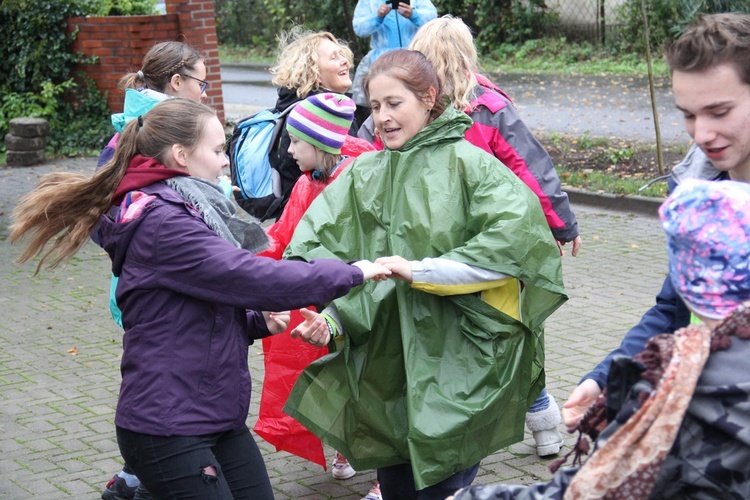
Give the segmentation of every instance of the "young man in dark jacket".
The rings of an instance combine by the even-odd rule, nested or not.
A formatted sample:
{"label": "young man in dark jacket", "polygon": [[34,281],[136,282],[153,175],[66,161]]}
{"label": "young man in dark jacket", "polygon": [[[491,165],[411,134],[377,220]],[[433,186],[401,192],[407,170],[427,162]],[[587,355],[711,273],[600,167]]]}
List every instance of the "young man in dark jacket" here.
{"label": "young man in dark jacket", "polygon": [[[692,149],[672,177],[676,182],[693,175],[710,180],[730,179],[750,183],[750,16],[739,14],[717,14],[703,17],[685,30],[683,35],[668,48],[666,55],[672,74],[674,92],[677,108],[683,112],[687,131],[694,140],[698,149]],[[663,287],[656,298],[656,303],[626,335],[619,348],[611,353],[585,377],[571,394],[563,407],[563,419],[568,429],[572,430],[605,386],[613,357],[617,355],[633,355],[641,351],[648,339],[660,333],[670,333],[689,324],[690,314],[682,300],[678,297],[668,275]]]}

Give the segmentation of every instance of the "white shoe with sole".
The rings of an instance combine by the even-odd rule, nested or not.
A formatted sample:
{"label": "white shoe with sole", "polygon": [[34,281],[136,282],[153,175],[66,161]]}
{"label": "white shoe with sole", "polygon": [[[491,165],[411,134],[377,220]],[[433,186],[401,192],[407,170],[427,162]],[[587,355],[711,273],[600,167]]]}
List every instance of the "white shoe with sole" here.
{"label": "white shoe with sole", "polygon": [[340,480],[351,478],[357,473],[351,466],[346,458],[342,454],[337,451],[332,465],[332,478]]}
{"label": "white shoe with sole", "polygon": [[376,481],[366,496],[361,499],[363,500],[383,500],[378,481]]}

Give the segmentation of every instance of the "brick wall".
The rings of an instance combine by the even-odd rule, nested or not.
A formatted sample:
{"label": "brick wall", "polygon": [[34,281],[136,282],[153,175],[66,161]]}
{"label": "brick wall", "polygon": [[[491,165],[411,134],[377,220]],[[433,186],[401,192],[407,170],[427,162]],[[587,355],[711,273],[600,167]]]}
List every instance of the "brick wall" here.
{"label": "brick wall", "polygon": [[79,30],[72,50],[91,56],[98,56],[98,63],[81,65],[77,68],[91,76],[100,90],[108,93],[108,106],[113,113],[122,111],[124,94],[116,85],[124,74],[138,70],[144,56],[154,44],[164,41],[175,40],[182,35],[186,41],[206,55],[207,80],[210,84],[207,90],[208,104],[216,109],[220,119],[224,122],[224,114],[213,0],[166,0],[167,11],[165,15],[141,16],[76,17],[68,19],[68,31]]}

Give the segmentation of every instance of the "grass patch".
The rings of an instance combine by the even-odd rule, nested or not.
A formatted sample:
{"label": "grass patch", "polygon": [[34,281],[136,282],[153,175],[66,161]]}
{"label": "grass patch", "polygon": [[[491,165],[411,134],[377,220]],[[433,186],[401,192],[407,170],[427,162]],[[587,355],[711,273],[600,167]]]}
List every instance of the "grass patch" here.
{"label": "grass patch", "polygon": [[[512,44],[501,44],[490,52],[481,56],[482,67],[488,72],[523,73],[552,73],[570,75],[616,74],[621,75],[646,75],[648,71],[644,54],[618,53],[606,47],[585,42],[572,43],[563,38],[548,38],[528,41],[520,45]],[[658,54],[652,58],[654,75],[668,78],[669,73],[665,62]]]}
{"label": "grass patch", "polygon": [[218,49],[219,55],[219,60],[224,63],[245,63],[250,62],[272,64],[276,62],[275,55],[275,51],[258,47],[246,47],[230,45],[219,45]]}
{"label": "grass patch", "polygon": [[635,195],[659,198],[665,198],[667,194],[667,181],[659,181],[640,191],[641,187],[647,183],[649,179],[632,177],[622,177],[612,173],[599,171],[593,169],[571,170],[565,165],[557,165],[558,174],[564,187],[570,187],[598,193],[608,193],[622,195]]}
{"label": "grass patch", "polygon": [[[647,68],[644,54],[620,53],[610,48],[587,42],[569,42],[564,37],[529,40],[520,45],[504,43],[495,48],[491,52],[480,54],[481,67],[487,72],[524,73],[553,73],[569,75],[647,75]],[[275,64],[275,48],[247,47],[228,45],[218,45],[219,57],[222,62],[229,63],[249,62]],[[653,58],[654,75],[668,77],[668,69],[660,55],[655,54]]]}
{"label": "grass patch", "polygon": [[[551,133],[538,138],[550,155],[563,185],[594,192],[603,192],[621,195],[636,195],[662,198],[667,196],[667,181],[658,181],[642,191],[643,186],[662,175],[658,169],[657,152],[654,144],[614,140],[606,138],[591,136],[587,133],[579,136]],[[662,152],[665,174],[684,157],[688,148],[687,144],[666,145]]]}

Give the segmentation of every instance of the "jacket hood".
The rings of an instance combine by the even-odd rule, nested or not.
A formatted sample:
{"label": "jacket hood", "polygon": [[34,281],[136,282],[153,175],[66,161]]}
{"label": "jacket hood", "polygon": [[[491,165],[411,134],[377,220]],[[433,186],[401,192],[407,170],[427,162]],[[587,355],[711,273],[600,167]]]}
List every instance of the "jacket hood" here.
{"label": "jacket hood", "polygon": [[[297,95],[297,89],[293,88],[279,87],[278,92],[278,96],[277,101],[275,107],[276,111],[280,112],[286,109],[301,100]],[[312,95],[316,92],[311,92],[310,95]]]}
{"label": "jacket hood", "polygon": [[[106,214],[101,217],[101,245],[111,258],[112,262],[112,271],[115,276],[120,276],[125,257],[132,239],[138,228],[145,218],[146,214],[156,206],[156,199],[147,205],[139,217],[129,222],[117,223],[114,219],[114,215]],[[149,195],[153,195],[166,202],[185,206],[185,202],[177,193],[162,182],[157,182],[138,190]]]}
{"label": "jacket hood", "polygon": [[122,132],[125,126],[129,121],[145,114],[158,103],[171,97],[169,95],[156,91],[148,89],[144,89],[140,91],[133,89],[127,89],[125,93],[124,108],[124,112],[111,115],[111,121],[113,126],[118,133]]}
{"label": "jacket hood", "polygon": [[686,179],[694,178],[706,180],[715,180],[726,177],[725,173],[715,168],[703,151],[697,145],[693,144],[683,160],[673,168],[671,175],[674,180],[679,183]]}
{"label": "jacket hood", "polygon": [[156,182],[178,176],[188,176],[187,172],[184,172],[169,168],[162,164],[158,160],[141,155],[136,155],[131,159],[124,175],[117,187],[113,195],[112,200],[113,205],[119,204],[123,197],[127,192],[151,185]]}

